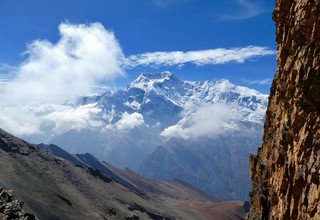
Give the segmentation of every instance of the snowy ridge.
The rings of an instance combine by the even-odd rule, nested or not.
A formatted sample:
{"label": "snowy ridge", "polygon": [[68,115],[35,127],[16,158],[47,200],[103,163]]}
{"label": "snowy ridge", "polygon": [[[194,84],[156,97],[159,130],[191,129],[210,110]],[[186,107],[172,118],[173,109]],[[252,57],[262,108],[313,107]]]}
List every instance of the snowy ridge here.
{"label": "snowy ridge", "polygon": [[[142,74],[125,88],[114,93],[107,93],[103,95],[94,97],[93,99],[88,99],[87,102],[98,102],[100,107],[108,113],[115,112],[118,116],[125,112],[131,113],[136,112],[141,113],[142,115],[146,114],[157,119],[160,115],[151,115],[155,111],[155,107],[165,112],[156,111],[158,114],[165,115],[167,109],[165,105],[169,105],[174,106],[175,112],[180,114],[182,118],[197,110],[200,106],[217,103],[223,103],[232,104],[237,112],[241,113],[242,120],[257,123],[262,123],[266,108],[268,96],[257,91],[246,87],[233,85],[229,80],[209,81],[200,82],[194,81],[183,81],[178,79],[171,72],[163,72],[155,74]],[[158,123],[163,123],[160,119]],[[168,124],[174,124],[174,121]]]}

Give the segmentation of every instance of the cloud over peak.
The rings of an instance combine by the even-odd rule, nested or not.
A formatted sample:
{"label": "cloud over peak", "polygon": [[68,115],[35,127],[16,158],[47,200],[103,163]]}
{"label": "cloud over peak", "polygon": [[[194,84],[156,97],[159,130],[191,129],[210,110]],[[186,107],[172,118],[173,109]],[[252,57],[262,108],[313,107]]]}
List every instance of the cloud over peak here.
{"label": "cloud over peak", "polygon": [[177,124],[169,127],[162,131],[161,135],[169,139],[176,137],[184,139],[190,139],[201,138],[205,137],[208,138],[212,138],[225,132],[226,128],[230,130],[237,128],[237,119],[239,116],[236,111],[233,110],[233,106],[231,104],[219,103],[202,106],[196,111],[190,115],[188,121],[181,121]]}
{"label": "cloud over peak", "polygon": [[142,114],[135,112],[131,114],[130,114],[126,112],[122,114],[122,118],[116,123],[113,125],[108,125],[107,128],[111,129],[115,129],[122,132],[130,130],[136,127],[138,127],[144,124],[144,119]]}
{"label": "cloud over peak", "polygon": [[121,61],[124,56],[120,47],[113,33],[108,31],[99,23],[94,23],[87,25],[82,24],[78,25],[66,23],[62,23],[59,27],[60,34],[60,38],[58,42],[54,44],[46,40],[36,40],[29,44],[25,53],[27,58],[17,69],[13,78],[1,90],[1,94],[2,100],[6,100],[14,103],[26,103],[47,102],[62,103],[69,99],[73,99],[87,94],[91,92],[93,86],[99,81],[103,79],[112,79],[123,74],[121,65]]}

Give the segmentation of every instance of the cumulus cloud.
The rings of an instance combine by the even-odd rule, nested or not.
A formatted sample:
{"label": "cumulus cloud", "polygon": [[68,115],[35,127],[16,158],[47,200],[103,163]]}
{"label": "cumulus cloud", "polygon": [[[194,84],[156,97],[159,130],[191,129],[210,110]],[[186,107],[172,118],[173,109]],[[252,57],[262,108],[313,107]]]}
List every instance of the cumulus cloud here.
{"label": "cumulus cloud", "polygon": [[60,38],[55,44],[46,40],[36,40],[27,45],[25,53],[26,58],[24,62],[14,68],[10,66],[2,64],[0,66],[1,76],[7,76],[9,72],[11,76],[0,79],[0,96],[1,100],[0,107],[0,121],[1,127],[17,135],[27,135],[48,132],[48,135],[53,134],[60,134],[71,129],[93,128],[101,125],[100,122],[93,117],[102,110],[90,105],[75,107],[65,105],[66,101],[72,100],[92,93],[95,85],[102,81],[110,80],[123,74],[122,62],[124,56],[120,46],[113,33],[105,29],[100,23],[84,24],[74,24],[64,23],[59,26]]}
{"label": "cumulus cloud", "polygon": [[121,63],[124,56],[120,47],[113,33],[107,30],[99,23],[95,23],[87,25],[77,25],[64,23],[59,26],[60,36],[60,40],[56,43],[52,43],[46,40],[36,40],[29,44],[26,51],[27,59],[18,67],[12,80],[3,87],[0,94],[1,100],[12,103],[26,104],[44,102],[62,103],[69,99],[73,99],[91,93],[94,85],[99,81],[105,79],[112,79],[123,74]]}
{"label": "cumulus cloud", "polygon": [[187,121],[181,121],[177,124],[173,126],[167,128],[160,134],[167,138],[172,138],[177,137],[185,139],[194,138],[200,138],[204,137],[211,138],[221,134],[227,129],[237,129],[237,122],[236,124],[238,114],[233,110],[232,106],[227,104],[221,103],[212,104],[200,107],[197,111],[190,115]]}
{"label": "cumulus cloud", "polygon": [[50,113],[42,118],[46,121],[52,123],[53,127],[51,130],[56,134],[61,134],[70,130],[80,130],[86,128],[102,128],[102,122],[98,116],[102,113],[102,109],[98,108],[93,104],[88,104],[90,105],[85,105],[77,107],[63,106]]}
{"label": "cumulus cloud", "polygon": [[135,112],[131,114],[130,114],[126,112],[122,114],[122,118],[116,123],[113,125],[108,125],[107,128],[111,129],[115,129],[119,131],[127,131],[140,126],[144,124],[144,119],[142,114]]}
{"label": "cumulus cloud", "polygon": [[85,105],[77,107],[63,105],[49,104],[45,104],[41,105],[12,106],[0,106],[0,124],[6,128],[4,129],[11,131],[17,135],[24,136],[35,134],[43,134],[47,132],[50,134],[61,134],[72,129],[79,130],[85,128],[97,128],[102,126],[99,117],[101,113],[101,109],[97,108],[94,104]]}
{"label": "cumulus cloud", "polygon": [[251,58],[270,55],[274,55],[276,52],[266,47],[252,46],[247,46],[249,47],[226,49],[224,48],[205,50],[182,52],[183,51],[165,52],[159,52],[147,53],[129,56],[126,61],[128,66],[134,67],[139,66],[179,66],[185,64],[190,63],[198,65],[207,65],[224,64],[232,62],[242,63]]}

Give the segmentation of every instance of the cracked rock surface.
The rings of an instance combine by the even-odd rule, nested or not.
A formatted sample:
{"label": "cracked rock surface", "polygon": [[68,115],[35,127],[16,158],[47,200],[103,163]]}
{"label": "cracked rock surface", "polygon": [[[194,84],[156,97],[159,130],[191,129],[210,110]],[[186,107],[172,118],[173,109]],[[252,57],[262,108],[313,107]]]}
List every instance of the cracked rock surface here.
{"label": "cracked rock surface", "polygon": [[14,198],[11,190],[4,190],[1,186],[0,189],[0,220],[9,220],[13,219],[18,220],[36,220],[37,218],[32,214],[28,213],[23,210],[23,202],[18,200],[14,200]]}
{"label": "cracked rock surface", "polygon": [[320,5],[320,1],[310,0],[277,0],[273,18],[276,23],[276,39],[278,46],[278,67],[272,87],[266,117],[263,144],[256,155],[250,158],[250,170],[253,187],[251,194],[251,209],[247,219],[320,219],[320,137]]}

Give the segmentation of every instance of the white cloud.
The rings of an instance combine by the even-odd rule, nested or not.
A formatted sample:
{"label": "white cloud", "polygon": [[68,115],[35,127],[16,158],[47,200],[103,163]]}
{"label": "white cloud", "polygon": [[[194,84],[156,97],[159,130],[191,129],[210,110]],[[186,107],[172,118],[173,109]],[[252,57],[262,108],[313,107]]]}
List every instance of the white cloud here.
{"label": "white cloud", "polygon": [[0,86],[4,86],[7,82],[8,83],[9,80],[4,78],[0,78]]}
{"label": "white cloud", "polygon": [[1,128],[16,135],[28,135],[38,133],[40,132],[40,123],[37,117],[36,116],[25,111],[25,109],[21,106],[5,106],[1,105],[0,108],[0,120]]}
{"label": "white cloud", "polygon": [[108,31],[99,23],[95,23],[87,25],[76,25],[63,23],[59,26],[60,36],[60,40],[54,44],[46,40],[38,40],[34,41],[27,46],[27,59],[18,68],[13,79],[3,87],[0,96],[2,100],[12,103],[26,104],[43,102],[62,103],[69,99],[73,99],[91,93],[94,85],[99,81],[106,79],[112,79],[123,74],[121,64],[123,57],[122,51],[113,33]]}
{"label": "white cloud", "polygon": [[0,104],[0,123],[2,128],[19,136],[47,133],[47,137],[53,134],[60,134],[71,129],[93,128],[101,126],[99,120],[96,120],[95,115],[100,113],[101,110],[89,105],[78,107],[65,106],[66,101],[75,99],[89,94],[94,90],[94,86],[103,80],[110,80],[123,74],[122,64],[124,55],[113,33],[107,30],[99,23],[94,23],[86,25],[82,24],[78,25],[74,24],[64,23],[59,26],[60,38],[57,43],[52,43],[46,40],[35,40],[28,45],[25,53],[26,57],[25,61],[15,68],[2,64],[0,66],[1,75],[4,76],[10,72],[10,77],[0,79],[0,99],[2,100]]}
{"label": "white cloud", "polygon": [[234,0],[234,1],[238,7],[238,12],[234,12],[231,14],[226,14],[221,17],[222,19],[227,20],[242,20],[252,18],[257,16],[265,12],[266,12],[266,10],[264,6],[260,3],[256,1],[254,3],[253,0]]}
{"label": "white cloud", "polygon": [[188,120],[179,123],[173,126],[167,128],[160,134],[167,138],[172,138],[177,137],[185,139],[194,138],[200,138],[204,137],[211,138],[221,134],[226,131],[226,129],[232,130],[237,128],[237,122],[238,115],[233,109],[231,105],[221,103],[217,103],[200,107],[195,113],[191,114]]}
{"label": "white cloud", "polygon": [[3,87],[10,81],[13,76],[14,71],[16,71],[16,67],[3,63],[0,63],[0,86]]}
{"label": "white cloud", "polygon": [[43,117],[44,120],[53,124],[53,128],[51,130],[56,134],[61,134],[70,130],[79,130],[87,128],[98,128],[102,127],[102,123],[99,117],[96,117],[103,111],[93,105],[95,104],[90,104],[88,105],[84,105],[79,107],[61,106],[59,108]]}
{"label": "white cloud", "polygon": [[41,104],[43,105],[9,106],[0,106],[0,123],[6,130],[10,131],[19,136],[25,136],[37,134],[43,134],[47,133],[47,135],[54,134],[60,134],[72,129],[95,128],[103,126],[97,116],[101,113],[101,109],[98,108],[93,104],[86,105],[78,107],[74,107],[62,105],[50,104]]}
{"label": "white cloud", "polygon": [[140,114],[136,112],[130,114],[126,112],[124,113],[123,113],[122,117],[116,124],[112,125],[108,125],[107,128],[111,129],[115,129],[119,131],[127,131],[140,126],[144,124],[144,120],[143,115]]}
{"label": "white cloud", "polygon": [[272,82],[273,78],[266,78],[268,79],[256,80],[245,80],[243,81],[249,85],[270,85]]}
{"label": "white cloud", "polygon": [[252,46],[247,46],[249,47],[226,49],[222,48],[206,50],[184,52],[180,51],[168,52],[159,52],[147,53],[129,56],[126,61],[128,66],[134,67],[139,66],[177,66],[185,64],[190,63],[198,65],[205,65],[224,64],[232,62],[242,63],[251,58],[276,54],[276,52],[266,47]]}
{"label": "white cloud", "polygon": [[0,63],[0,74],[1,76],[5,75],[6,76],[10,74],[17,69],[15,68],[17,67],[9,65],[5,63]]}

